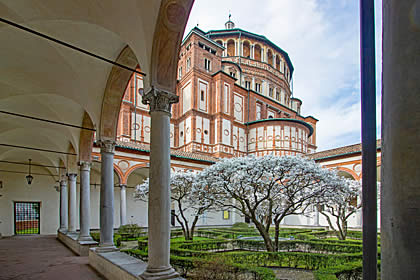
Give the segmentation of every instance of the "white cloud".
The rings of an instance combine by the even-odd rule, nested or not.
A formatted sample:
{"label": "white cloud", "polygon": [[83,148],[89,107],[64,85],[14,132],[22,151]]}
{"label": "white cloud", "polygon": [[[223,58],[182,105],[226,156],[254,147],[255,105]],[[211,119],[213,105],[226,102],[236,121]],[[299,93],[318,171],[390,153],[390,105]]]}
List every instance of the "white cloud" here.
{"label": "white cloud", "polygon": [[[317,139],[319,150],[360,142],[360,101],[359,36],[359,12],[358,1],[338,0],[269,0],[259,1],[245,0],[241,1],[225,0],[204,1],[196,0],[190,18],[187,28],[187,32],[198,23],[200,28],[206,31],[213,29],[223,29],[230,10],[236,27],[265,36],[288,53],[295,68],[294,77],[294,95],[303,101],[303,115],[312,115],[319,119],[317,130]],[[380,16],[380,2],[376,10]],[[378,77],[380,77],[380,68],[378,68]],[[380,19],[377,24],[378,29],[380,25]],[[380,40],[380,32],[376,38]]]}

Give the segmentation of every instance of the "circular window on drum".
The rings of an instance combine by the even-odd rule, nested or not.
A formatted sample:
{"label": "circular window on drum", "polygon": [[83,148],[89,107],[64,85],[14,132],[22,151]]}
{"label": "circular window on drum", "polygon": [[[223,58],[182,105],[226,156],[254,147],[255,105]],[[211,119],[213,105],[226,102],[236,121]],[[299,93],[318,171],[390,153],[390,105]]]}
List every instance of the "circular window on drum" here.
{"label": "circular window on drum", "polygon": [[140,126],[138,123],[134,123],[136,124],[133,124],[133,129],[135,130],[139,130]]}
{"label": "circular window on drum", "polygon": [[237,104],[236,102],[234,107],[236,112],[242,112],[242,105],[238,103]]}
{"label": "circular window on drum", "polygon": [[224,132],[225,135],[227,136],[231,135],[230,134],[229,130],[225,129]]}

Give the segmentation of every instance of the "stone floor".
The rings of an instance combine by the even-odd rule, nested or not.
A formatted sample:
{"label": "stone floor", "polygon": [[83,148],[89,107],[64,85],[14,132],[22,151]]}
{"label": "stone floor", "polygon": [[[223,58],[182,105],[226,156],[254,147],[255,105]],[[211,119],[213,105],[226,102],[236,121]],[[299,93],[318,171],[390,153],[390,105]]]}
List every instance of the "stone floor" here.
{"label": "stone floor", "polygon": [[56,239],[56,236],[44,236],[18,236],[0,239],[0,280],[19,280],[48,279],[71,280],[75,279],[80,280],[88,280],[103,279],[88,264],[88,257],[80,257],[76,255]]}

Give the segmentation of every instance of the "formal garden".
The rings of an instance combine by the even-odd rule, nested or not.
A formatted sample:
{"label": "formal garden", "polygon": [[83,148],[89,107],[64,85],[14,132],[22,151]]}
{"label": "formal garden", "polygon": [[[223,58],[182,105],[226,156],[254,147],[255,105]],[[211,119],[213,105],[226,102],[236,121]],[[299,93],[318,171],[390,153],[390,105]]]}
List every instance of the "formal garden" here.
{"label": "formal garden", "polygon": [[[255,228],[244,223],[237,223],[231,227],[209,228],[200,228],[195,231],[193,240],[186,240],[182,230],[172,230],[171,235],[171,263],[185,279],[252,279],[256,280],[289,279],[281,276],[281,269],[295,270],[299,275],[304,272],[310,272],[311,277],[306,279],[328,280],[337,279],[361,279],[362,265],[362,250],[361,231],[349,231],[346,240],[339,240],[333,231],[329,231],[325,229],[281,228],[278,252],[267,252],[264,242]],[[128,225],[121,228],[114,236],[115,244],[123,252],[147,262],[148,250],[147,233],[134,225]],[[99,233],[92,233],[93,237],[99,241]],[[378,252],[380,252],[379,237],[378,235]],[[274,231],[270,232],[274,235]]]}
{"label": "formal garden", "polygon": [[[171,231],[171,263],[186,279],[259,279],[316,279],[321,280],[344,279],[361,279],[362,265],[362,240],[361,232],[348,230],[348,220],[360,207],[360,186],[358,182],[341,177],[333,170],[321,167],[313,161],[301,157],[268,155],[261,157],[245,157],[223,159],[200,172],[178,171],[171,174],[170,183],[172,204],[174,208],[172,213],[179,229]],[[147,262],[148,250],[148,235],[135,225],[124,225],[115,235],[115,243],[122,251]],[[232,211],[247,219],[250,223],[237,223],[230,227],[197,227],[199,219],[204,213],[223,210]],[[306,215],[315,209],[324,216],[329,228],[283,228],[282,223],[286,217],[293,215]],[[139,200],[148,201],[149,180],[136,187],[135,197]],[[285,272],[295,273],[293,277],[284,276]]]}

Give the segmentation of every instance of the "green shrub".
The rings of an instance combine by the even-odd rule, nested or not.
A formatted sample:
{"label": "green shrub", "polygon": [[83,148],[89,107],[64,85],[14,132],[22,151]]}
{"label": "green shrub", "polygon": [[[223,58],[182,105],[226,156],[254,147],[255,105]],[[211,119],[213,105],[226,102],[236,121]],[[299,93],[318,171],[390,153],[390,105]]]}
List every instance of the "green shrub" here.
{"label": "green shrub", "polygon": [[249,224],[242,222],[238,222],[232,225],[232,229],[248,229],[250,228]]}
{"label": "green shrub", "polygon": [[120,234],[122,237],[123,238],[137,238],[145,234],[144,233],[143,229],[138,225],[136,224],[126,224],[128,225],[124,225],[120,226],[116,233]]}

